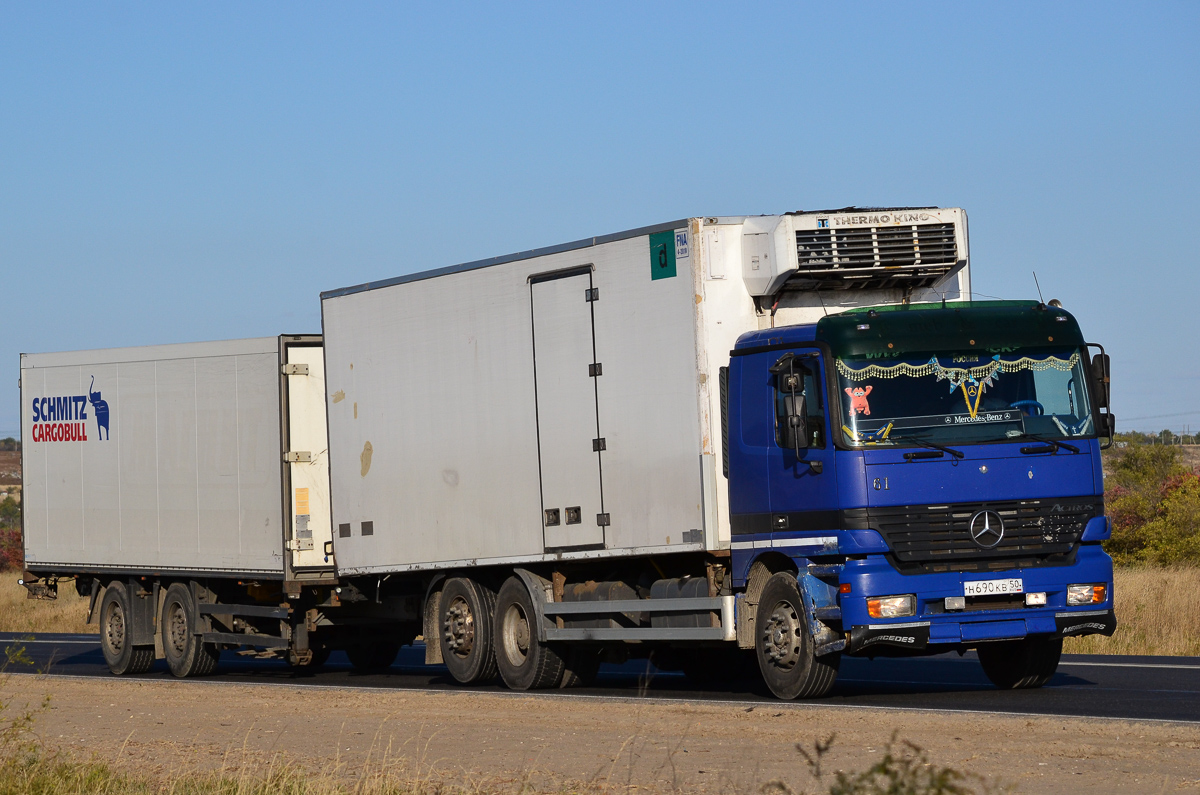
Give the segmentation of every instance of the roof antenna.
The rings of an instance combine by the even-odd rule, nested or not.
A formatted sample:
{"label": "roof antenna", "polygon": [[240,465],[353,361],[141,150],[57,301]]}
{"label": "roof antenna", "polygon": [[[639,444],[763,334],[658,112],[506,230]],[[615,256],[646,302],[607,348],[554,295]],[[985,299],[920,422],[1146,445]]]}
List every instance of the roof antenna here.
{"label": "roof antenna", "polygon": [[824,304],[821,294],[820,290],[816,290],[816,294],[823,310],[824,316],[828,316],[828,312]]}
{"label": "roof antenna", "polygon": [[1036,271],[1033,271],[1033,276],[1035,280],[1035,285],[1037,289],[1039,297],[1039,303],[1045,304],[1043,298],[1042,300],[1042,295],[1040,289],[1040,284],[1038,284],[1038,280],[1036,275]]}

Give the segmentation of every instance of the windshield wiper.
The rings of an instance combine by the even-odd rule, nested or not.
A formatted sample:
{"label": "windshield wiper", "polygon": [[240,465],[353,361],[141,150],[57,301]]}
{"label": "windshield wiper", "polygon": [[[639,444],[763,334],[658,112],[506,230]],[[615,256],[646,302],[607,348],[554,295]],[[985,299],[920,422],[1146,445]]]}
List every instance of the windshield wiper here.
{"label": "windshield wiper", "polygon": [[966,455],[958,450],[952,448],[928,441],[918,436],[901,436],[892,438],[899,441],[910,441],[924,447],[941,451],[949,454],[958,459],[963,459]]}
{"label": "windshield wiper", "polygon": [[[1053,452],[1057,452],[1060,448],[1069,450],[1073,453],[1077,454],[1081,452],[1079,448],[1071,444],[1040,436],[1028,433],[1022,433],[1020,438],[1027,438],[1041,442],[1046,445],[1050,445]],[[1023,454],[1031,454],[1049,451],[1044,448],[1040,448],[1029,446],[1020,448]]]}

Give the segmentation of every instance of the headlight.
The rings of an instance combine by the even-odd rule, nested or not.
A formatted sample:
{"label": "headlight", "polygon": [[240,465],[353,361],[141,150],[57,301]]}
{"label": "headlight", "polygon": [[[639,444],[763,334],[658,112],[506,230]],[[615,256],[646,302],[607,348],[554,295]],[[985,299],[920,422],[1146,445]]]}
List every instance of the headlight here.
{"label": "headlight", "polygon": [[1102,603],[1106,600],[1107,588],[1105,584],[1079,584],[1067,586],[1067,606],[1076,606]]}
{"label": "headlight", "polygon": [[912,616],[915,612],[916,601],[915,595],[904,595],[867,598],[868,615],[873,618],[894,618]]}

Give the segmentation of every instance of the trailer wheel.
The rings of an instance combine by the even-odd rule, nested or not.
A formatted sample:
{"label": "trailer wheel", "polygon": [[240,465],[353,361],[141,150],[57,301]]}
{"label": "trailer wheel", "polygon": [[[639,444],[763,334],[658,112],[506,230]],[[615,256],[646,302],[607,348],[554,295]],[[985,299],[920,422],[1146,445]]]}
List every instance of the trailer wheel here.
{"label": "trailer wheel", "polygon": [[756,614],[756,652],[760,669],[768,688],[780,699],[813,698],[827,694],[834,684],[840,662],[840,652],[816,657],[813,653],[813,644],[807,623],[805,606],[794,573],[780,572],[771,576],[762,590]]}
{"label": "trailer wheel", "polygon": [[498,674],[492,635],[496,596],[490,589],[468,578],[452,578],[443,585],[440,601],[440,644],[444,663],[455,680],[462,684],[472,684],[492,679]]}
{"label": "trailer wheel", "polygon": [[510,577],[501,588],[496,601],[494,634],[495,642],[495,655],[501,678],[510,689],[519,690],[538,689],[555,686],[562,680],[564,669],[563,658],[556,649],[538,640],[535,622],[535,609],[527,588],[519,577]]}
{"label": "trailer wheel", "polygon": [[388,641],[380,641],[375,643],[353,646],[346,649],[346,654],[351,664],[358,672],[379,672],[390,668],[400,651],[400,644]]}
{"label": "trailer wheel", "polygon": [[982,644],[976,650],[985,673],[991,682],[1001,689],[1015,689],[1038,688],[1048,683],[1056,671],[1061,655],[1063,642],[1061,638],[1033,637],[1020,640],[994,642]]}
{"label": "trailer wheel", "polygon": [[214,645],[202,642],[195,621],[195,604],[190,590],[182,583],[175,583],[168,588],[164,601],[160,625],[162,645],[169,669],[178,678],[209,675],[214,671],[219,657],[219,651]]}
{"label": "trailer wheel", "polygon": [[128,592],[123,584],[115,582],[107,587],[102,597],[99,621],[102,653],[111,672],[116,675],[124,675],[144,673],[152,667],[154,660],[154,648],[150,646],[133,646],[133,615],[130,608]]}

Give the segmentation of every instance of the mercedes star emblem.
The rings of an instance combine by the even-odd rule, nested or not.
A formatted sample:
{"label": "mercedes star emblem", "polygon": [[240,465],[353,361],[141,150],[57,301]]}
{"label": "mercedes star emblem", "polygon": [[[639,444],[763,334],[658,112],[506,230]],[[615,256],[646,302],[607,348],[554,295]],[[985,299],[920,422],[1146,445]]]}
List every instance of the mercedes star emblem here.
{"label": "mercedes star emblem", "polygon": [[968,528],[971,539],[979,547],[983,549],[993,549],[1000,543],[1004,536],[1005,529],[1003,521],[999,514],[990,510],[980,510],[971,517]]}

